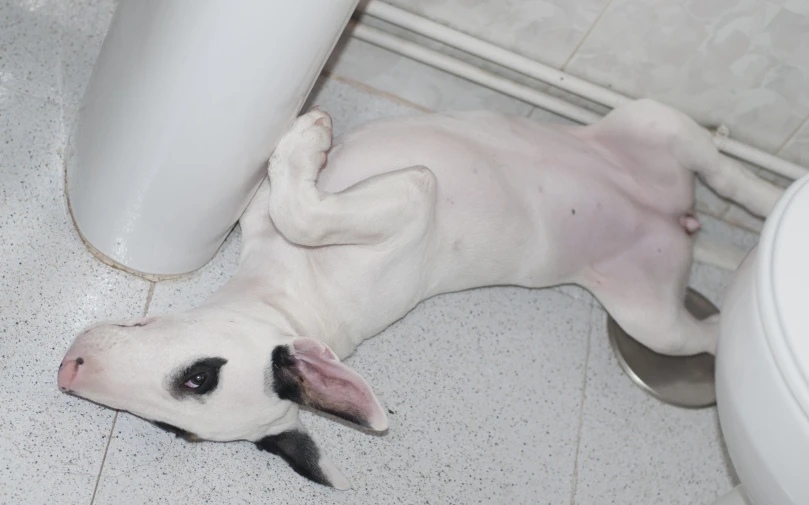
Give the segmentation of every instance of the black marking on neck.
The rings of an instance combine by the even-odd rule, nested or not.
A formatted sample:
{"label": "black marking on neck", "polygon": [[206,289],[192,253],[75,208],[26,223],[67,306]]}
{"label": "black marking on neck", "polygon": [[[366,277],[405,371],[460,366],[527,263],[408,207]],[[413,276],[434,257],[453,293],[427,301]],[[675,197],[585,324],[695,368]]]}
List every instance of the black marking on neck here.
{"label": "black marking on neck", "polygon": [[319,465],[320,453],[314,441],[307,433],[296,430],[292,430],[265,437],[254,443],[258,448],[279,456],[290,465],[295,472],[308,479],[325,486],[334,487],[325,475]]}

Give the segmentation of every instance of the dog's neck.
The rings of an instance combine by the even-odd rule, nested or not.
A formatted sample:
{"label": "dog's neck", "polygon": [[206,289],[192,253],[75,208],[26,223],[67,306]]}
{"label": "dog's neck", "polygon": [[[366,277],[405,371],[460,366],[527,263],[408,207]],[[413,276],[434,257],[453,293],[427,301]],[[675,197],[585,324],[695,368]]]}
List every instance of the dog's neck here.
{"label": "dog's neck", "polygon": [[271,287],[262,282],[256,282],[248,276],[238,272],[233,278],[203,302],[197,310],[213,308],[244,316],[256,320],[272,329],[268,334],[279,333],[291,336],[313,338],[326,344],[342,359],[352,354],[358,345],[344,329],[337,327],[332,323],[323,320],[317,307],[308,307],[305,297],[298,296],[279,285]]}

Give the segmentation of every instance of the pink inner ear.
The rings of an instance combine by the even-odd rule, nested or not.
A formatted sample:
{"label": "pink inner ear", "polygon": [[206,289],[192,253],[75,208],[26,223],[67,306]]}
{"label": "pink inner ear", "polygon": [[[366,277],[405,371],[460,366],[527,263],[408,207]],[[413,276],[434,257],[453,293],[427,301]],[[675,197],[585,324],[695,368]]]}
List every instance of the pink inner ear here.
{"label": "pink inner ear", "polygon": [[296,357],[310,357],[319,356],[326,359],[338,361],[339,360],[335,353],[326,345],[316,340],[308,338],[297,338],[294,342],[294,348]]}
{"label": "pink inner ear", "polygon": [[305,379],[307,385],[304,392],[307,406],[326,411],[378,431],[384,431],[388,425],[386,414],[366,381],[355,371],[341,363],[329,347],[315,340],[306,338],[297,338],[294,343],[294,356],[298,362],[297,369]]}

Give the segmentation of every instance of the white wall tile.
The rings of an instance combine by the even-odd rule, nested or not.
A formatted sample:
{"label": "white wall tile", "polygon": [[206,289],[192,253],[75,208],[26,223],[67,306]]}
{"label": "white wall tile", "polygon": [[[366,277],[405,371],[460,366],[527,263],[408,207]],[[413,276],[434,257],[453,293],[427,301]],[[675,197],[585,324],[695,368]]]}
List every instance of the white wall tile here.
{"label": "white wall tile", "polygon": [[391,3],[410,11],[437,21],[463,32],[471,34],[505,48],[554,66],[558,68],[564,64],[610,0],[387,0]]}
{"label": "white wall tile", "polygon": [[655,98],[681,109],[704,124],[726,123],[735,137],[769,150],[776,150],[800,124],[809,111],[809,17],[801,3],[777,0],[688,0],[614,0],[567,67],[571,73],[634,96]]}
{"label": "white wall tile", "polygon": [[404,57],[360,40],[344,37],[327,64],[326,70],[334,75],[350,79],[392,95],[424,109],[439,111],[488,109],[526,116],[532,109],[532,106],[521,101],[434,68]]}
{"label": "white wall tile", "polygon": [[795,162],[805,167],[809,168],[809,121],[807,121],[783,147],[778,154],[784,158]]}

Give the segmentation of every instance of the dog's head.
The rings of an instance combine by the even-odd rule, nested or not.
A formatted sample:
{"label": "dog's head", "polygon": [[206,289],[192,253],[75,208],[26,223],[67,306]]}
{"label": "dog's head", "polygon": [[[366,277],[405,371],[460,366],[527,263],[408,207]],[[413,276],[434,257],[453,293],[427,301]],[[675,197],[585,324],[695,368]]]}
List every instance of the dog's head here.
{"label": "dog's head", "polygon": [[348,481],[318,448],[299,421],[298,408],[302,405],[342,418],[370,430],[383,431],[387,429],[387,417],[367,383],[355,372],[341,362],[328,346],[312,339],[286,335],[266,322],[209,308],[178,315],[90,327],[78,336],[67,352],[58,372],[58,384],[62,390],[106,406],[131,412],[187,439],[220,441],[247,440],[255,442],[259,448],[280,456],[302,475],[316,482],[342,489],[350,487]]}

